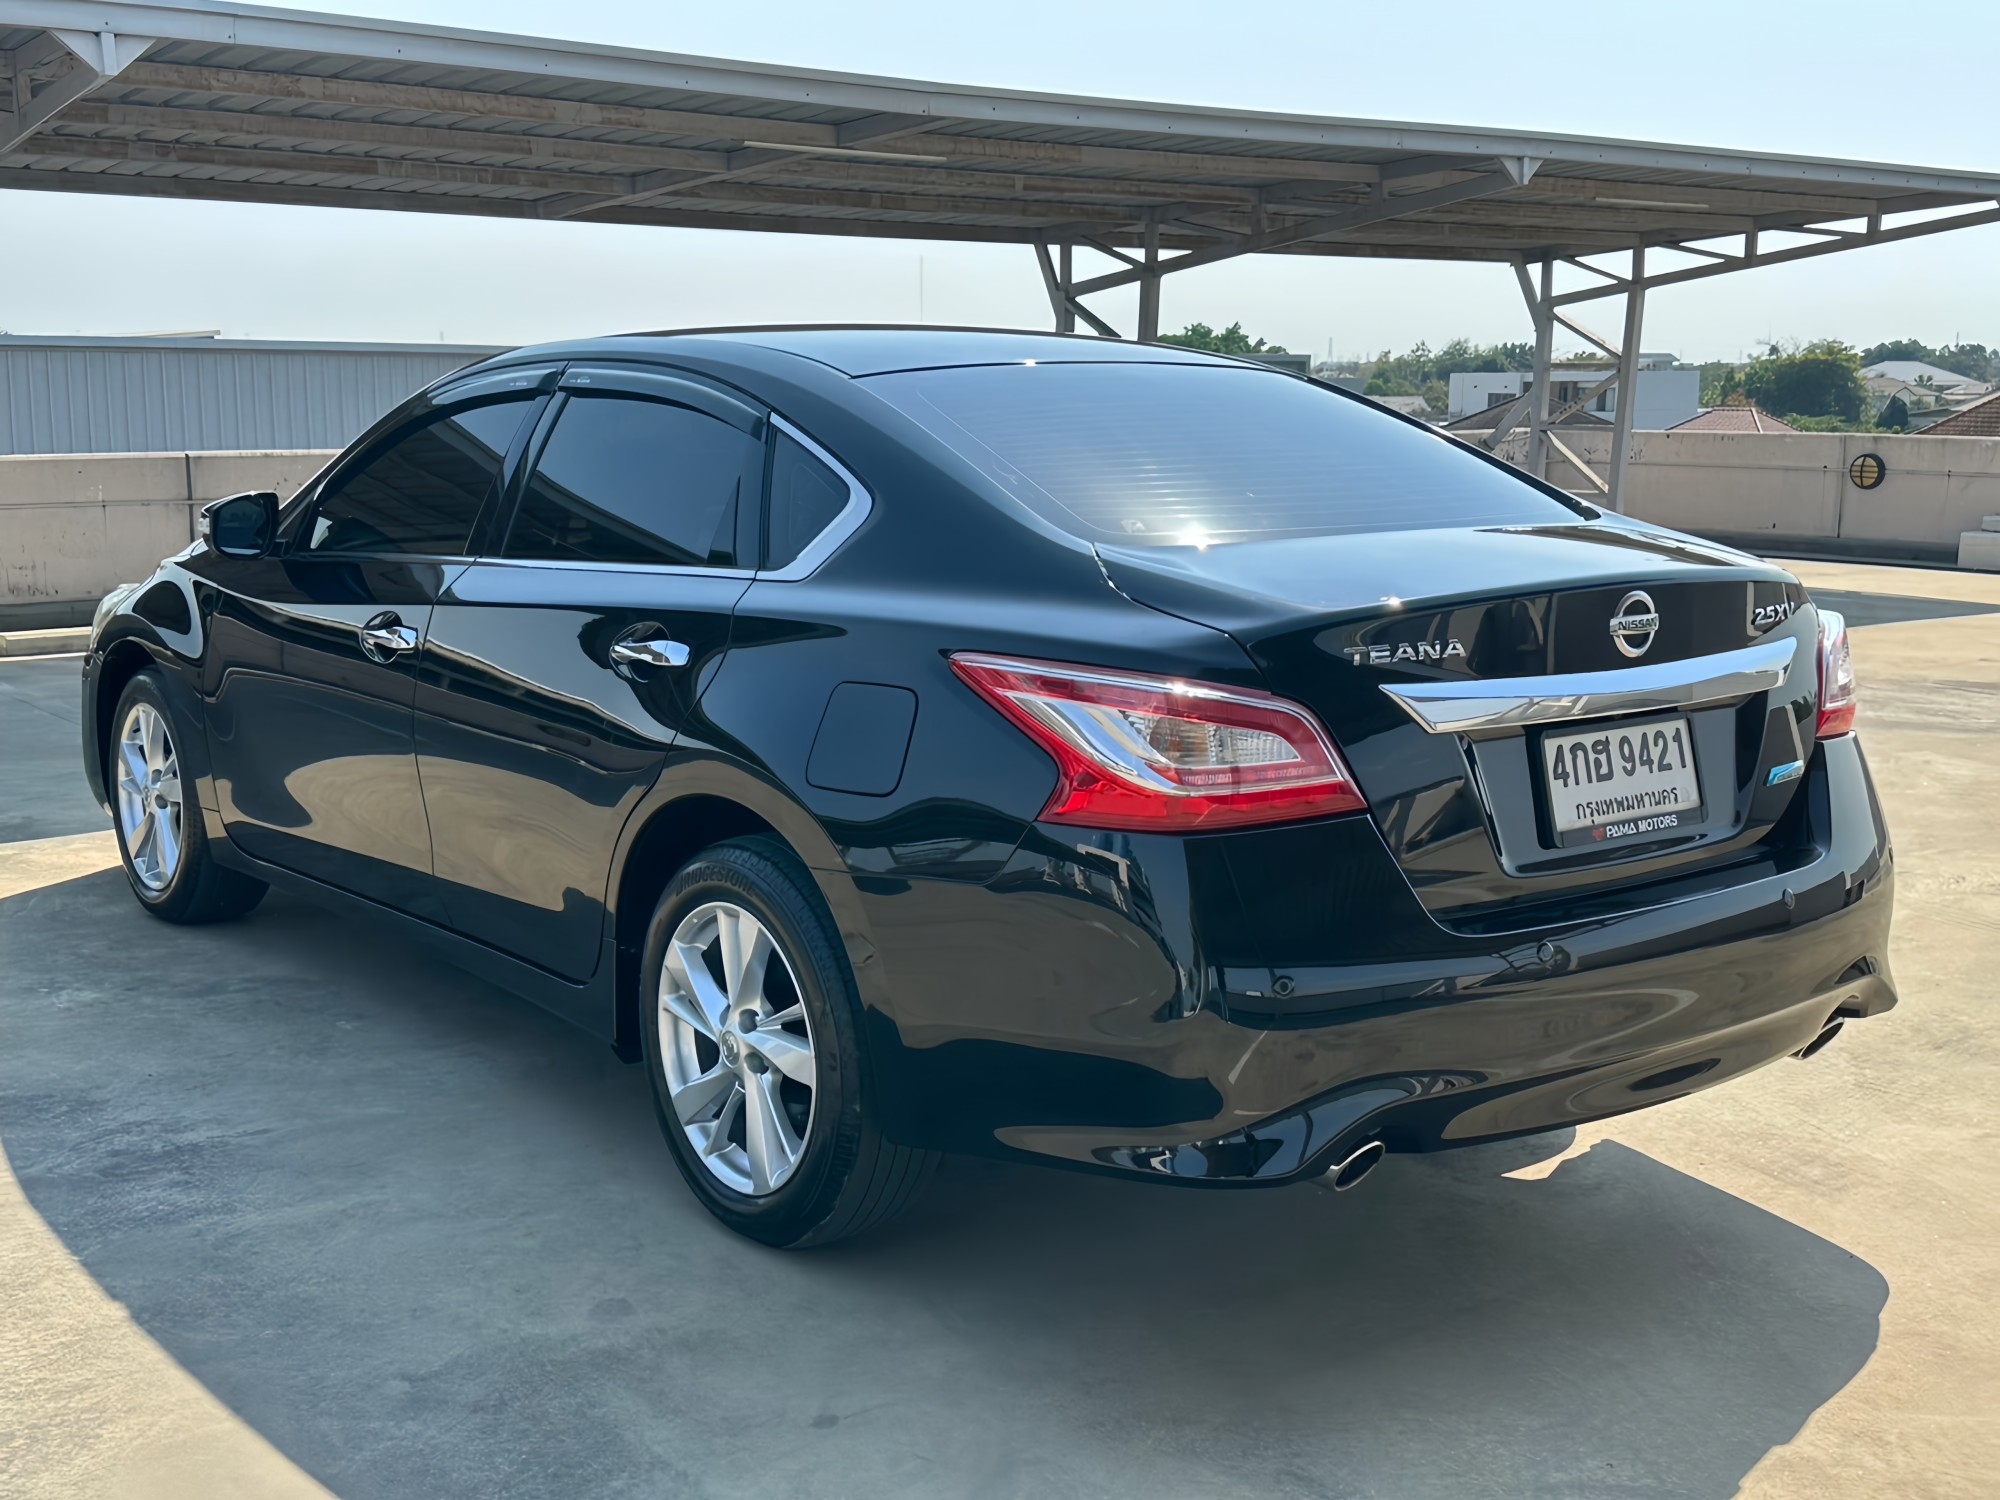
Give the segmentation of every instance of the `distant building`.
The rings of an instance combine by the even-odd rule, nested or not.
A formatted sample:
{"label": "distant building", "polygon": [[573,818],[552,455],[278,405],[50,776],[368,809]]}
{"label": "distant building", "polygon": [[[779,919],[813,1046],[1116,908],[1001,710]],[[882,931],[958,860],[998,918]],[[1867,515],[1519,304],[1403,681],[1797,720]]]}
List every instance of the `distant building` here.
{"label": "distant building", "polygon": [[1753,404],[1719,406],[1708,409],[1668,430],[1677,431],[1764,433],[1797,433],[1799,429],[1763,411]]}
{"label": "distant building", "polygon": [[1926,427],[1941,417],[1985,399],[1994,389],[1990,384],[1921,361],[1899,360],[1878,362],[1863,369],[1864,382],[1869,393],[1871,410],[1878,411],[1899,399],[1910,416],[1912,430]]}
{"label": "distant building", "polygon": [[1310,376],[1312,368],[1312,356],[1301,353],[1274,352],[1270,353],[1252,353],[1240,357],[1300,376]]}
{"label": "distant building", "polygon": [[2000,438],[2000,393],[1995,393],[1924,428],[1923,435]]}
{"label": "distant building", "polygon": [[1368,398],[1381,405],[1405,415],[1428,421],[1434,416],[1432,409],[1422,396],[1399,396],[1389,395]]}
{"label": "distant building", "polygon": [[[1661,431],[1700,414],[1700,371],[1693,367],[1680,367],[1674,354],[1640,353],[1633,422],[1636,429]],[[1519,397],[1533,381],[1527,372],[1457,372],[1448,376],[1448,418],[1454,426],[1484,410],[1503,406]],[[1577,400],[1616,369],[1612,362],[1565,363],[1551,367],[1551,409],[1559,409]],[[1615,386],[1593,397],[1580,414],[1607,423],[1615,419],[1619,394]]]}
{"label": "distant building", "polygon": [[1982,395],[1992,390],[1992,386],[1972,378],[1922,361],[1910,360],[1889,360],[1866,366],[1860,373],[1874,390],[1878,381],[1891,386],[1927,387],[1939,393],[1966,390]]}
{"label": "distant building", "polygon": [[494,346],[250,341],[201,336],[131,337],[36,337],[0,335],[0,455],[88,453],[336,449],[344,446],[405,397],[444,375],[502,350]]}

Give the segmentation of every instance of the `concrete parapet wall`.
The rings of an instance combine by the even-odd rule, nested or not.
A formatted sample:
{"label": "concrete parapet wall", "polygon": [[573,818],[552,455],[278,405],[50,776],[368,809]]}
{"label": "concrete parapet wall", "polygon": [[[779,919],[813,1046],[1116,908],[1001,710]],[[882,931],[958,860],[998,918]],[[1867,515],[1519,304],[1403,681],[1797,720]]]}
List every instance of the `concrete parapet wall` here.
{"label": "concrete parapet wall", "polygon": [[97,600],[119,583],[143,576],[162,558],[180,551],[194,539],[197,510],[215,498],[252,489],[271,489],[288,498],[334,455],[312,450],[252,453],[172,453],[0,457],[0,620],[17,627],[70,624],[87,616]]}
{"label": "concrete parapet wall", "polygon": [[[1949,562],[1957,560],[1961,534],[1980,530],[1985,516],[2000,514],[2000,439],[1848,434],[1773,434],[1642,432],[1635,434],[1628,507],[1634,514],[1678,529],[1778,551],[1819,549]],[[192,541],[198,507],[222,495],[267,487],[288,498],[334,455],[322,450],[245,453],[173,453],[0,457],[0,627],[74,625],[116,584],[138,577]],[[1557,436],[1601,477],[1608,466],[1611,432],[1562,427]],[[1879,455],[1887,471],[1880,488],[1862,491],[1847,478],[1850,463],[1864,452]],[[1552,453],[1549,479],[1579,494],[1595,493],[1568,461]],[[1500,448],[1501,457],[1521,462],[1526,436],[1517,431]]]}
{"label": "concrete parapet wall", "polygon": [[[1962,532],[1979,529],[1984,516],[2000,508],[2000,439],[1859,434],[1668,432],[1635,432],[1627,511],[1689,533],[1750,541],[1767,533],[1775,543],[1838,542],[1847,551],[1951,560]],[[1612,433],[1564,427],[1556,436],[1601,477],[1608,471]],[[1867,452],[1878,456],[1886,473],[1880,487],[1863,491],[1847,477],[1852,461]],[[1551,453],[1549,478],[1554,483],[1590,499],[1596,492],[1561,454]],[[1517,431],[1502,443],[1499,455],[1517,464],[1525,459],[1525,435]]]}

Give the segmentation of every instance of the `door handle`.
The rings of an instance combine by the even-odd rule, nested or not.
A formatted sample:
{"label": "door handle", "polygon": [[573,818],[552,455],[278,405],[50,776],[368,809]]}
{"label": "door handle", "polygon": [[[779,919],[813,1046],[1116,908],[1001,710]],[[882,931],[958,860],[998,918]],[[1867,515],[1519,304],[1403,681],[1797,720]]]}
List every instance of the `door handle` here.
{"label": "door handle", "polygon": [[642,639],[620,639],[611,646],[609,656],[614,665],[630,667],[677,668],[686,666],[691,658],[690,646],[664,636]]}
{"label": "door handle", "polygon": [[402,653],[417,647],[419,636],[415,629],[402,624],[395,612],[385,612],[370,619],[359,631],[360,643],[365,654],[379,662],[387,663]]}

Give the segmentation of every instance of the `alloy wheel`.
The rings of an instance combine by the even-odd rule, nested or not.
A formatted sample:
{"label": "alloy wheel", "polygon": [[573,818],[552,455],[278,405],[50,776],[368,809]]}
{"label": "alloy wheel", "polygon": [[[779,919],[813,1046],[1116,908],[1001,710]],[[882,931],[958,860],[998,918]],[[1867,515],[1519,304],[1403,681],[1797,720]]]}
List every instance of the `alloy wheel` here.
{"label": "alloy wheel", "polygon": [[817,1073],[812,1033],[795,973],[769,929],[751,912],[730,902],[710,902],[693,909],[681,920],[666,948],[659,992],[659,1044],[671,1111],[706,1170],[721,1184],[743,1194],[762,1197],[779,1189],[795,1173],[811,1131]]}
{"label": "alloy wheel", "polygon": [[117,748],[117,793],[119,828],[136,877],[148,891],[161,892],[170,886],[182,860],[184,845],[183,796],[176,754],[163,716],[151,703],[134,702],[122,726]]}

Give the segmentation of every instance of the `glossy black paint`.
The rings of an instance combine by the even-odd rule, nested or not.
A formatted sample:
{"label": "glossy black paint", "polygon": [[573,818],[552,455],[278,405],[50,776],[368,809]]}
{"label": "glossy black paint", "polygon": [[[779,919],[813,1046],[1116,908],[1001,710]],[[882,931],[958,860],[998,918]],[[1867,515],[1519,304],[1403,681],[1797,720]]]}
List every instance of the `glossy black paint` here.
{"label": "glossy black paint", "polygon": [[[887,1131],[905,1141],[1197,1183],[1269,1183],[1316,1171],[1366,1137],[1420,1150],[1596,1118],[1711,1085],[1805,1046],[1833,1014],[1870,1014],[1894,1002],[1885,959],[1893,866],[1861,752],[1853,737],[1814,743],[1816,614],[1795,580],[1768,563],[1612,516],[1527,528],[1370,534],[1221,548],[1093,549],[1037,521],[867,387],[867,373],[970,361],[1207,358],[1086,340],[951,331],[783,330],[628,338],[524,351],[454,377],[384,420],[330,474],[431,410],[504,391],[524,401],[522,429],[463,556],[317,559],[298,550],[318,481],[286,507],[271,556],[229,558],[198,545],[104,604],[85,665],[85,766],[101,799],[110,706],[134,669],[158,666],[222,858],[443,944],[462,961],[632,1051],[638,941],[655,895],[678,864],[712,838],[762,830],[784,841],[813,874],[845,940],[864,1010],[871,1082]],[[493,555],[528,464],[582,369],[596,381],[657,382],[762,436],[782,416],[861,482],[870,508],[858,530],[806,577],[759,570],[754,505],[740,531],[743,567],[710,569],[511,562]],[[1055,780],[1049,759],[953,677],[946,657],[959,649],[1084,662],[1262,688],[1307,703],[1330,728],[1371,803],[1366,815],[1199,837],[1092,832],[1037,822]],[[1696,712],[1712,806],[1704,824],[1639,846],[1550,849],[1538,829],[1529,740],[1427,735],[1378,688],[1410,677],[1595,671],[1616,665],[1603,621],[1631,587],[1651,591],[1666,619],[1649,661],[1694,657],[1788,634],[1800,643],[1789,680],[1769,697]],[[612,642],[656,626],[691,648],[684,669],[618,666]],[[387,613],[419,634],[419,647],[384,663],[359,648],[357,629]],[[1398,661],[1394,645],[1450,638],[1463,655]],[[1769,767],[1802,757],[1804,777],[1770,788]]]}

